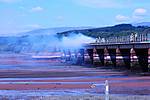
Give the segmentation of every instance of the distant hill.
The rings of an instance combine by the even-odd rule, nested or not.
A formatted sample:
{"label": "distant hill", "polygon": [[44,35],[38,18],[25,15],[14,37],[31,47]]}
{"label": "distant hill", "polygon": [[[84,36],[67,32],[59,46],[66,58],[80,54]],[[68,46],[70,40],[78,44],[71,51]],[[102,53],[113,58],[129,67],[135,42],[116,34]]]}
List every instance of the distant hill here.
{"label": "distant hill", "polygon": [[17,53],[29,51],[31,52],[34,51],[32,52],[48,51],[52,51],[54,48],[59,46],[61,42],[60,43],[60,39],[58,39],[57,34],[58,32],[62,32],[74,30],[85,29],[90,28],[88,27],[57,27],[59,28],[54,28],[40,29],[27,32],[22,33],[18,33],[18,35],[14,36],[1,36],[0,39],[0,52],[2,51],[11,52],[15,52]]}
{"label": "distant hill", "polygon": [[70,31],[59,33],[57,33],[59,37],[66,36],[68,36],[72,34],[78,34],[80,33],[85,35],[88,36],[96,38],[99,37],[104,37],[102,38],[117,36],[124,36],[129,35],[133,32],[139,33],[140,34],[144,32],[146,32],[144,31],[150,29],[149,27],[145,26],[133,26],[130,24],[120,24],[118,25],[106,27],[96,28],[90,29],[76,30]]}
{"label": "distant hill", "polygon": [[38,35],[50,35],[58,33],[68,31],[75,30],[88,29],[93,27],[55,27],[57,28],[52,28],[38,29],[27,32],[17,34],[21,36],[24,35],[22,36],[29,35],[35,35],[33,36]]}
{"label": "distant hill", "polygon": [[[65,37],[65,43],[70,45],[72,46],[76,43],[80,44],[84,43],[84,41],[88,39],[87,36],[92,38],[103,37],[103,38],[117,36],[124,36],[129,35],[133,32],[139,33],[139,34],[143,33],[148,32],[150,33],[150,27],[144,26],[133,26],[130,24],[120,24],[118,25],[105,27],[97,28],[78,27],[74,28],[74,27],[65,28],[67,27],[59,28],[52,28],[35,30],[28,32],[23,33],[17,36],[12,36],[0,37],[0,52],[15,52],[17,53],[29,51],[30,52],[36,52],[47,51],[51,51],[56,47],[58,47],[63,44],[63,40]],[[75,38],[75,39],[73,38],[74,36]]]}
{"label": "distant hill", "polygon": [[150,27],[150,22],[140,22],[142,23],[137,23],[131,24],[134,26],[146,26]]}

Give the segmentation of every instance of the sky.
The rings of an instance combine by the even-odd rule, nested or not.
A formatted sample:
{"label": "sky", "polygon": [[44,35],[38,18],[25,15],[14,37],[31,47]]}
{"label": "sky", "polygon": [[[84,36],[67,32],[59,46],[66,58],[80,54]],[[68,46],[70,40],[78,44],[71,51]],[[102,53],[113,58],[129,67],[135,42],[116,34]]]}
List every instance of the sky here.
{"label": "sky", "polygon": [[64,27],[79,27],[86,26],[97,27],[101,27],[113,25],[123,23],[131,23],[146,22],[150,22],[150,0],[0,0],[0,35],[5,34],[13,34],[26,31],[42,28]]}

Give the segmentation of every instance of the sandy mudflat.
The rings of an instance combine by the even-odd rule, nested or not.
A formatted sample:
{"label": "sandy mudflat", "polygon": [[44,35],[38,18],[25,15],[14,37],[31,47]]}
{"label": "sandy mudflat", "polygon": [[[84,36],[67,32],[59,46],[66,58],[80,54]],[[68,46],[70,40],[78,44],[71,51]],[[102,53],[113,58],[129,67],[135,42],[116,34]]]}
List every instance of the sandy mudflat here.
{"label": "sandy mudflat", "polygon": [[[0,100],[104,100],[104,96],[102,96],[104,93],[105,88],[104,85],[95,88],[91,88],[92,83],[93,84],[104,84],[105,80],[109,81],[110,90],[110,94],[111,94],[110,100],[150,100],[150,76],[128,75],[127,71],[121,70],[119,71],[106,68],[102,68],[100,67],[98,68],[82,66],[78,66],[64,65],[60,63],[55,64],[56,62],[57,61],[41,60],[43,61],[37,60],[39,61],[28,59],[30,60],[27,60],[23,58],[13,57],[15,56],[11,57],[8,56],[7,58],[3,57],[2,59],[0,56]],[[61,90],[61,92],[58,92],[58,96],[56,90]],[[36,93],[30,92],[32,91],[37,91]],[[23,91],[27,91],[26,93]],[[52,93],[48,92],[51,91]],[[43,92],[38,92],[41,91]],[[102,95],[97,95],[100,94]]]}
{"label": "sandy mudflat", "polygon": [[78,66],[74,66],[64,69],[55,68],[44,70],[41,69],[43,68],[38,68],[34,70],[28,69],[30,70],[0,70],[0,90],[49,90],[57,90],[61,89],[65,90],[68,89],[72,90],[81,89],[85,92],[89,93],[94,91],[96,93],[104,93],[104,87],[103,85],[99,87],[92,89],[91,86],[93,84],[104,84],[105,80],[109,80],[110,92],[112,94],[123,94],[142,95],[150,95],[150,77],[148,76],[128,76],[124,74],[124,72],[113,71],[105,69],[86,68]]}

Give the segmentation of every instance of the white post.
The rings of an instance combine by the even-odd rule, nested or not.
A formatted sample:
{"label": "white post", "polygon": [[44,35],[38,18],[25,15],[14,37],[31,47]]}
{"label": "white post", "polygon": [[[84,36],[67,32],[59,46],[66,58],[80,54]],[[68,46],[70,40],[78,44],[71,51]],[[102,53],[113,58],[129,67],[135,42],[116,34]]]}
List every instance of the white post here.
{"label": "white post", "polygon": [[108,79],[107,81],[106,79],[105,84],[93,84],[92,83],[91,88],[95,88],[97,86],[101,86],[101,85],[105,86],[105,100],[109,100],[109,88]]}
{"label": "white post", "polygon": [[105,100],[109,100],[109,87],[108,80],[106,80],[105,83]]}

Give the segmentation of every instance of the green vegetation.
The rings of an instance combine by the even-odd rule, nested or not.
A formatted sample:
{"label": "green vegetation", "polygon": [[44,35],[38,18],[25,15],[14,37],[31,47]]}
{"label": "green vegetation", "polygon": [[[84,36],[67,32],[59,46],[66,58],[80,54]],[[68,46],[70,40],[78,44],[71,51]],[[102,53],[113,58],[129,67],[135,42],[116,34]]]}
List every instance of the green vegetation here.
{"label": "green vegetation", "polygon": [[68,36],[74,34],[78,34],[80,33],[85,35],[88,36],[95,38],[100,37],[106,38],[107,37],[112,37],[121,36],[125,36],[129,35],[133,32],[135,32],[139,34],[141,34],[145,32],[150,32],[150,27],[144,26],[140,26],[136,27],[131,25],[132,24],[121,24],[119,25],[112,26],[110,27],[96,28],[92,29],[76,30],[70,31],[59,33],[57,33],[59,38],[64,36]]}

